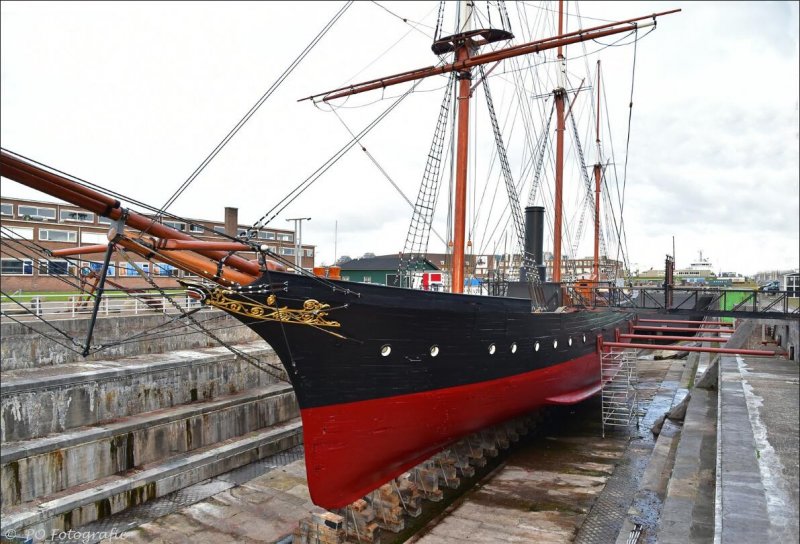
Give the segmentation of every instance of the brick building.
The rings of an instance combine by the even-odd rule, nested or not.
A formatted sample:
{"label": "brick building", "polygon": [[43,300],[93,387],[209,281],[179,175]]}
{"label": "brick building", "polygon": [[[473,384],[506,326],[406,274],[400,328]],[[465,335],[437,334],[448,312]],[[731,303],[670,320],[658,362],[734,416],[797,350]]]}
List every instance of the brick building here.
{"label": "brick building", "polygon": [[[3,292],[10,294],[17,291],[75,291],[78,268],[100,270],[104,254],[79,255],[69,260],[49,257],[36,250],[40,248],[51,250],[108,243],[107,234],[112,220],[71,205],[2,197],[0,201],[0,278]],[[260,239],[274,252],[294,264],[296,250],[293,230],[265,228],[252,232],[248,226],[239,224],[236,208],[225,208],[225,220],[190,219],[184,220],[158,219],[164,224],[203,240],[219,240],[214,232],[223,232]],[[178,287],[175,279],[185,276],[184,272],[157,261],[147,261],[139,255],[116,252],[112,255],[108,273],[108,288],[152,288],[151,281],[164,288]],[[315,246],[302,244],[302,268],[310,269],[314,267]],[[256,259],[255,254],[240,253],[244,258]]]}

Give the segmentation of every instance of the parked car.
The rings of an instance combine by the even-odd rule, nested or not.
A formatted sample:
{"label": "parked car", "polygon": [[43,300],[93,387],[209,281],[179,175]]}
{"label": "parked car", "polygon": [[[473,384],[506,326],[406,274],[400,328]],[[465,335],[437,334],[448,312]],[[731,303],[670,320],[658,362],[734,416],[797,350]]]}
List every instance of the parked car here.
{"label": "parked car", "polygon": [[759,291],[770,293],[774,293],[780,291],[780,282],[776,280],[777,281],[771,281],[764,284],[759,288]]}

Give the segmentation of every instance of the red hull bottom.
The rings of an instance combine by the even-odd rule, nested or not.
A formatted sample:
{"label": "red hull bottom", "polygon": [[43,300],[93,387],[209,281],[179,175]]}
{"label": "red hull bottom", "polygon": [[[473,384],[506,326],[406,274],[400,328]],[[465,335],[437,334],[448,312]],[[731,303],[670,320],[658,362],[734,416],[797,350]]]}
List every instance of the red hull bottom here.
{"label": "red hull bottom", "polygon": [[425,460],[460,438],[486,427],[524,414],[545,404],[562,404],[564,398],[572,398],[577,402],[586,396],[576,392],[596,392],[600,383],[599,356],[593,353],[562,364],[498,380],[413,394],[301,410],[305,439],[305,455],[309,490],[314,503],[327,509],[340,508],[362,497],[379,486]]}

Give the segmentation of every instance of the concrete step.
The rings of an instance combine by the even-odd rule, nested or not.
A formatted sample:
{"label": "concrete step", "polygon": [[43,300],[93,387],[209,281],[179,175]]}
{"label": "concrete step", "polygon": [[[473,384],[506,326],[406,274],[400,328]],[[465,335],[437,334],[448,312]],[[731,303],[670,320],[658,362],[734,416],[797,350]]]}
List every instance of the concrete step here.
{"label": "concrete step", "polygon": [[[105,316],[101,313],[96,323],[92,344],[109,346],[85,358],[77,351],[66,349],[63,344],[70,342],[40,320],[21,323],[2,321],[0,325],[0,335],[4,339],[0,346],[0,356],[3,362],[3,370],[15,370],[89,361],[103,361],[139,355],[218,346],[216,341],[185,319],[175,320],[176,316],[157,313],[148,313],[132,316]],[[192,317],[204,328],[211,331],[224,342],[238,344],[255,342],[261,340],[253,331],[234,318],[220,311],[205,309]],[[85,341],[88,329],[89,319],[85,317],[77,317],[53,322],[58,328],[81,342]]]}
{"label": "concrete step", "polygon": [[[116,360],[75,363],[50,367],[8,371],[4,368],[0,385],[0,442],[32,439],[76,428],[201,400],[209,400],[225,394],[232,394],[254,387],[263,387],[276,381],[274,377],[222,347],[186,350],[154,355],[143,355]],[[265,363],[280,367],[280,363],[272,349],[262,341],[235,346],[240,350]]]}
{"label": "concrete step", "polygon": [[68,488],[190,452],[203,447],[296,418],[299,412],[292,387],[288,384],[273,384],[210,401],[178,406],[125,418],[97,426],[81,428],[51,436],[25,441],[4,443],[0,457],[0,467],[3,509],[55,493]]}
{"label": "concrete step", "polygon": [[9,509],[3,515],[0,524],[0,533],[35,534],[51,535],[53,531],[66,531],[109,516],[134,506],[194,484],[292,447],[302,442],[301,424],[298,418],[280,425],[261,430],[152,465],[140,467],[125,474],[112,476],[86,484],[70,488],[43,500],[37,500]]}

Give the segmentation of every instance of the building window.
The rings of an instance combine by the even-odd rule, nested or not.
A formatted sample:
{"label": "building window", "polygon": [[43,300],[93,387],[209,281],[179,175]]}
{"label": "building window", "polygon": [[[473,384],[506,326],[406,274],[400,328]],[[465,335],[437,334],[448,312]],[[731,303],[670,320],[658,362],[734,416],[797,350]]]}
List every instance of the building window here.
{"label": "building window", "polygon": [[220,233],[225,233],[225,227],[223,226],[215,225],[213,228],[214,231]]}
{"label": "building window", "polygon": [[259,238],[261,239],[270,240],[274,240],[276,237],[275,233],[270,231],[260,231],[259,234]]}
{"label": "building window", "polygon": [[133,263],[127,262],[120,262],[118,272],[119,277],[137,277],[141,276],[136,266],[144,272],[144,274],[149,275],[150,271],[150,262],[137,262],[135,267]]}
{"label": "building window", "polygon": [[0,231],[0,236],[7,238],[34,240],[34,229],[25,227],[18,227],[3,227]]}
{"label": "building window", "polygon": [[304,256],[308,257],[312,257],[314,254],[313,249],[304,249],[303,252]]}
{"label": "building window", "polygon": [[349,281],[350,279],[349,275],[344,275],[346,276],[341,276],[341,279],[345,281]]}
{"label": "building window", "polygon": [[283,255],[292,256],[296,253],[295,252],[294,248],[288,248],[284,247],[280,249],[280,254]]}
{"label": "building window", "polygon": [[363,283],[372,283],[372,279],[371,276],[363,276]]}
{"label": "building window", "polygon": [[197,233],[201,233],[205,231],[205,228],[201,225],[191,224],[189,228],[190,228],[190,232]]}
{"label": "building window", "polygon": [[0,215],[5,216],[12,216],[13,218],[13,204],[9,203],[3,203],[2,202]]}
{"label": "building window", "polygon": [[99,224],[107,225],[111,225],[113,222],[113,220],[107,217],[102,216],[98,216],[97,220]]}
{"label": "building window", "polygon": [[[102,274],[103,262],[97,262],[91,261],[89,262],[83,262],[82,267],[84,268],[84,275],[89,275],[85,269],[87,268],[99,276]],[[113,262],[109,262],[108,270],[106,274],[108,278],[116,275],[116,266]]]}
{"label": "building window", "polygon": [[166,277],[177,276],[178,271],[173,265],[158,263],[160,264],[154,264],[153,269],[153,275],[161,277]]}
{"label": "building window", "polygon": [[0,260],[0,273],[7,275],[18,275],[33,276],[33,261],[30,259],[4,258]]}
{"label": "building window", "polygon": [[41,207],[17,205],[17,211],[18,217],[28,220],[56,220],[56,210],[53,208],[47,208]]}
{"label": "building window", "polygon": [[293,234],[287,233],[280,233],[282,234],[278,234],[278,239],[282,241],[286,241],[291,242],[293,241]]}
{"label": "building window", "polygon": [[108,239],[106,234],[101,232],[89,231],[81,231],[81,244],[108,244]]}
{"label": "building window", "polygon": [[74,221],[79,222],[94,223],[94,213],[74,210],[61,210],[60,215],[60,221]]}
{"label": "building window", "polygon": [[68,242],[73,243],[77,242],[77,232],[73,231],[49,229],[44,229],[40,228],[38,233],[40,241],[61,242]]}
{"label": "building window", "polygon": [[182,222],[163,220],[162,223],[166,226],[179,231],[185,231],[186,229],[186,224]]}
{"label": "building window", "polygon": [[50,260],[52,261],[43,260],[39,262],[38,271],[39,275],[68,275],[75,272],[76,266],[64,260]]}

